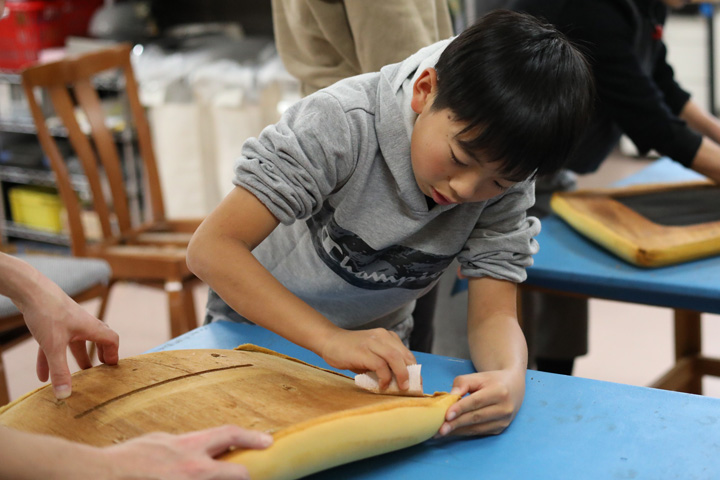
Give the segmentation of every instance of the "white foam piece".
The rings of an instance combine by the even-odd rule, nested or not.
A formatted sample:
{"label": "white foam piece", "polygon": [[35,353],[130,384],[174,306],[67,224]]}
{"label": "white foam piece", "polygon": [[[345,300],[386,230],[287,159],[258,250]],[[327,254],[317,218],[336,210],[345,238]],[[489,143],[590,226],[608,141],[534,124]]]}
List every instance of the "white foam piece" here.
{"label": "white foam piece", "polygon": [[388,387],[384,390],[380,390],[378,377],[374,372],[370,372],[363,374],[359,374],[355,376],[355,384],[359,387],[377,393],[410,396],[423,396],[423,392],[421,372],[421,364],[408,365],[409,380],[410,385],[408,390],[401,390],[394,375]]}

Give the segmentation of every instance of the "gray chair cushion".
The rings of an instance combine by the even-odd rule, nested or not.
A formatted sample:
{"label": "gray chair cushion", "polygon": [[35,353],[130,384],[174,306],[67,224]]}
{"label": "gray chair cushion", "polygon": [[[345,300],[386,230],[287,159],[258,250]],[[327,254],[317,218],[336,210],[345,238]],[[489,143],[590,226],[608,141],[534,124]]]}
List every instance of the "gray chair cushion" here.
{"label": "gray chair cushion", "polygon": [[[107,285],[111,276],[111,270],[109,266],[104,260],[84,258],[37,255],[17,255],[17,257],[27,262],[58,285],[66,293],[70,296],[77,294],[93,286],[100,284]],[[17,309],[10,299],[0,295],[0,317],[5,317],[19,313]]]}

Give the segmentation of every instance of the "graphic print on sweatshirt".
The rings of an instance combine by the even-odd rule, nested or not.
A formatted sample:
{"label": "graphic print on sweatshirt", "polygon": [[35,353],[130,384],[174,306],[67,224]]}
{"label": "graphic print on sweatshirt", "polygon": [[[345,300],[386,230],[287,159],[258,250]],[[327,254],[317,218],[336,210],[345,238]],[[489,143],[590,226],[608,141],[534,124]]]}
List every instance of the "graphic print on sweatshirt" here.
{"label": "graphic print on sweatshirt", "polygon": [[437,255],[398,245],[394,245],[377,251],[371,247],[356,234],[339,226],[333,216],[334,210],[326,200],[321,211],[306,222],[310,230],[315,251],[325,264],[348,283],[363,289],[376,290],[395,288],[424,289],[438,278],[453,260],[454,256]]}

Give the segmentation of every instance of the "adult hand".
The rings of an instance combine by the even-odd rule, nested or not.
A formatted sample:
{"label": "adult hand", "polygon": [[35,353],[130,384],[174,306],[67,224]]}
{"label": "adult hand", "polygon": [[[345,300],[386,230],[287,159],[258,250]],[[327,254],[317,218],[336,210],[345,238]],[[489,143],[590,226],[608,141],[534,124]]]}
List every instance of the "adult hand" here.
{"label": "adult hand", "polygon": [[380,390],[387,388],[394,375],[401,390],[407,390],[409,386],[409,374],[406,366],[417,363],[414,356],[402,342],[397,334],[382,328],[354,331],[340,330],[328,339],[322,351],[322,357],[330,365],[337,368],[350,370],[356,373],[375,372],[378,377]]}
{"label": "adult hand", "polygon": [[520,407],[524,396],[525,382],[524,372],[508,370],[498,370],[471,374],[456,377],[451,393],[461,395],[470,394],[451,406],[446,413],[446,420],[438,431],[438,436],[455,435],[488,435],[499,434],[511,423]]}
{"label": "adult hand", "polygon": [[262,432],[248,430],[235,426],[227,425],[181,435],[173,435],[165,433],[153,433],[104,449],[109,473],[105,478],[117,479],[150,480],[236,480],[249,478],[247,469],[241,465],[214,459],[231,448],[244,448],[263,449],[269,447],[273,441],[272,436]]}
{"label": "adult hand", "polygon": [[56,397],[61,400],[71,395],[71,377],[66,354],[68,346],[81,369],[90,368],[92,364],[86,349],[86,340],[97,343],[99,360],[110,365],[117,364],[119,340],[117,333],[85,310],[68,296],[56,284],[40,274],[36,279],[37,288],[33,295],[25,296],[23,301],[14,301],[23,314],[26,324],[39,345],[36,370],[39,379],[44,382],[50,377]]}
{"label": "adult hand", "polygon": [[246,430],[236,426],[229,425],[180,435],[154,433],[142,436],[117,445],[101,448],[73,442],[58,437],[28,433],[0,426],[0,478],[18,480],[32,480],[40,478],[52,478],[60,480],[204,480],[245,479],[249,477],[245,466],[214,459],[231,448],[263,449],[272,444],[273,438],[264,432]]}

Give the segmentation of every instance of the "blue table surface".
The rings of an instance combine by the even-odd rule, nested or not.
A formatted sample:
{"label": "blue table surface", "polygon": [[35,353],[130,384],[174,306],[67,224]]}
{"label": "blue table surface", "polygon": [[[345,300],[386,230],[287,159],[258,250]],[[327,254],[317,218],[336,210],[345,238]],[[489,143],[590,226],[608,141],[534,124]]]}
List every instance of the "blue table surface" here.
{"label": "blue table surface", "polygon": [[[534,265],[528,268],[526,284],[571,293],[656,306],[687,309],[711,313],[720,313],[720,256],[659,268],[641,268],[628,263],[584,237],[555,215],[542,219],[542,231],[536,238],[541,248],[534,258]],[[661,183],[696,180],[704,177],[667,158],[662,158],[639,172],[615,184],[621,186],[644,183]],[[468,288],[459,283],[454,290]]]}
{"label": "blue table surface", "polygon": [[[528,371],[526,395],[522,408],[509,428],[502,435],[467,439],[431,440],[413,447],[345,465],[308,477],[316,480],[345,479],[444,479],[448,478],[570,480],[647,479],[720,479],[720,399],[532,371]],[[251,343],[272,349],[324,368],[329,367],[320,357],[258,326],[219,322],[194,330],[156,348],[151,351],[202,348],[230,349],[244,343]],[[455,376],[473,372],[473,366],[469,361],[416,352],[417,359],[423,366],[423,380],[426,392],[449,391]]]}

